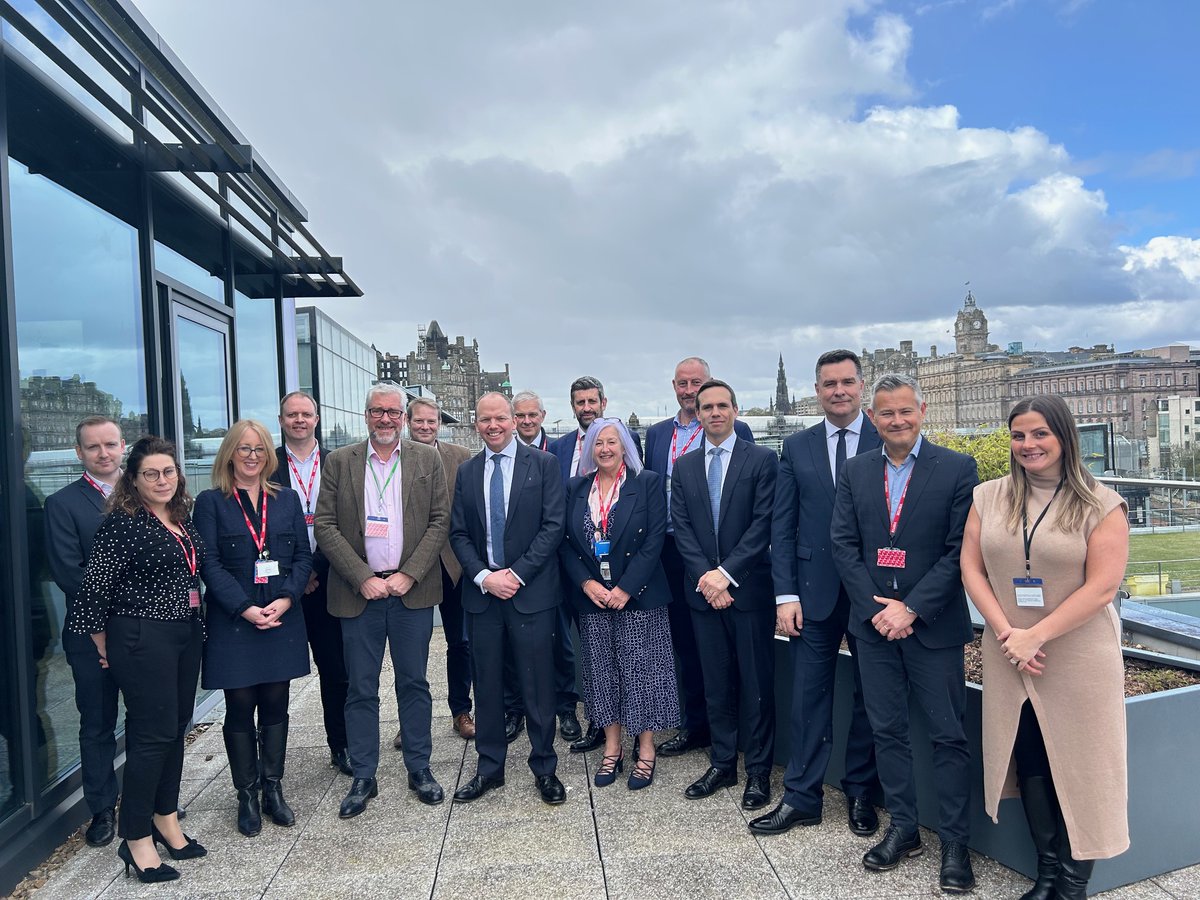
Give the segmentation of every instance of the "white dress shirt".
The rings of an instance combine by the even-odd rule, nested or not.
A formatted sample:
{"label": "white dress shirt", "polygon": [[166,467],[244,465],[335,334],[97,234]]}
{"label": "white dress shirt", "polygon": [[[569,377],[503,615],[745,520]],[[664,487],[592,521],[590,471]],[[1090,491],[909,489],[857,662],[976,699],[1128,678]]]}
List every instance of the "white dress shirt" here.
{"label": "white dress shirt", "polygon": [[[483,495],[485,508],[484,513],[488,562],[492,569],[498,568],[492,544],[490,483],[495,467],[499,464],[503,482],[503,488],[506,518],[510,499],[516,452],[516,436],[498,453],[501,459],[495,460],[493,451],[485,446],[486,456],[484,470]],[[475,584],[482,589],[484,579],[491,574],[491,570],[482,570],[474,579]]]}

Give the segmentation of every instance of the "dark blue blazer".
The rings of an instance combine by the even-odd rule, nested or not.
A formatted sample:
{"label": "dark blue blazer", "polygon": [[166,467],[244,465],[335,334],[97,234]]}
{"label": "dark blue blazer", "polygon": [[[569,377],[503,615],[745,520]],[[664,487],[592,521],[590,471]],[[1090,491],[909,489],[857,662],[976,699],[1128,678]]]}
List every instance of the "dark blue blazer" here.
{"label": "dark blue blazer", "polygon": [[239,501],[215,488],[204,491],[197,497],[193,513],[193,522],[207,548],[200,571],[207,588],[206,601],[211,609],[213,605],[231,618],[236,618],[251,605],[265,606],[280,596],[288,596],[298,608],[313,566],[301,502],[297,493],[290,488],[281,488],[275,496],[268,499],[267,548],[271,559],[280,563],[280,574],[269,579],[267,584],[254,584],[254,564],[258,554],[244,520]]}
{"label": "dark blue blazer", "polygon": [[[571,465],[577,441],[578,427],[571,432],[551,441],[547,450],[557,458],[559,464],[564,488],[571,478]],[[629,431],[637,449],[639,460],[643,458],[641,439],[635,431]]]}
{"label": "dark blue blazer", "polygon": [[[661,553],[666,527],[666,502],[661,476],[644,468],[636,477],[626,479],[612,512],[613,526],[609,536],[612,583],[630,595],[626,610],[647,610],[665,606],[671,601],[671,594],[661,562]],[[588,514],[588,498],[595,474],[571,478],[567,492],[567,515],[565,536],[559,552],[571,600],[582,614],[613,612],[594,605],[582,590],[582,584],[590,578],[604,583],[593,548],[585,533],[585,518]]]}
{"label": "dark blue blazer", "polygon": [[51,576],[66,596],[68,605],[73,606],[80,590],[95,534],[107,514],[105,498],[82,477],[53,494],[45,500],[44,508],[46,548]]}
{"label": "dark blue blazer", "polygon": [[[645,463],[647,468],[666,477],[672,436],[674,429],[674,417],[655,423],[646,430]],[[756,442],[748,425],[740,420],[735,420],[734,426],[735,432],[739,439],[744,440],[752,444]],[[698,436],[695,442],[702,443],[704,437]]]}
{"label": "dark blue blazer", "polygon": [[694,591],[699,579],[705,572],[722,566],[740,586],[729,589],[736,609],[747,610],[774,607],[769,546],[778,460],[774,450],[739,440],[734,445],[722,489],[719,535],[715,535],[704,462],[707,445],[678,459],[672,470],[671,513],[676,544],[685,565],[685,596],[692,607],[699,610],[711,609],[702,595]]}
{"label": "dark blue blazer", "polygon": [[[285,446],[276,447],[277,467],[269,480],[285,488],[292,489],[290,478],[291,474]],[[321,584],[325,584],[330,566],[329,560],[318,546],[316,550],[312,552],[312,572],[315,572]],[[322,447],[319,451],[320,467],[323,470],[329,452]],[[297,494],[303,508],[303,499],[297,490]],[[321,476],[319,472],[316,479],[320,480]]]}
{"label": "dark blue blazer", "polygon": [[[556,607],[561,600],[558,560],[558,548],[563,536],[565,513],[563,484],[555,459],[548,454],[528,447],[516,439],[516,452],[505,527],[504,546],[505,562],[524,583],[512,599],[515,608],[525,615]],[[462,604],[468,612],[483,613],[496,598],[483,592],[473,581],[480,572],[488,569],[484,474],[487,448],[460,465],[457,472],[451,513],[450,546],[463,568]]]}
{"label": "dark blue blazer", "polygon": [[877,564],[877,549],[889,546],[889,516],[884,497],[885,460],[882,448],[854,456],[845,463],[835,503],[831,529],[834,560],[851,601],[849,629],[858,639],[873,642],[883,640],[870,621],[883,607],[872,597],[897,597],[892,587],[893,574],[898,578],[899,598],[917,613],[912,636],[931,649],[965,644],[974,637],[960,575],[960,555],[964,530],[978,476],[975,459],[932,443],[925,437],[915,463],[897,529],[895,547],[907,551],[904,569],[881,568]]}
{"label": "dark blue blazer", "polygon": [[[835,498],[835,487],[829,464],[825,422],[789,436],[784,442],[776,488],[772,526],[772,571],[775,594],[799,595],[805,621],[825,621],[836,607],[842,585],[833,561],[830,530]],[[868,417],[864,415],[856,455],[865,453],[881,446],[878,433]]]}

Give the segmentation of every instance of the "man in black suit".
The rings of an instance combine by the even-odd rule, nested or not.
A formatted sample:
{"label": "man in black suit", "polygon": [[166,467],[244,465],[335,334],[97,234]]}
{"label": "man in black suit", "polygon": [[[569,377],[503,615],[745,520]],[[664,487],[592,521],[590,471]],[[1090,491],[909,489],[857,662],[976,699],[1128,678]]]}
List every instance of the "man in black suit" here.
{"label": "man in black suit", "polygon": [[[822,423],[785,439],[776,490],[772,532],[772,570],[776,600],[776,633],[790,636],[794,669],[791,720],[791,755],[784,778],[785,792],[781,803],[770,813],[749,822],[750,831],[761,834],[783,833],[796,825],[817,825],[822,819],[823,785],[833,741],[833,700],[837,661],[843,636],[854,654],[856,641],[847,629],[850,601],[833,564],[830,532],[837,478],[847,459],[880,446],[877,432],[862,410],[863,376],[859,358],[850,350],[831,350],[817,360],[815,391],[826,417]],[[878,829],[878,818],[868,795],[876,783],[873,737],[863,704],[861,682],[855,665],[855,687],[842,786],[847,797],[849,828],[856,835],[869,836]]]}
{"label": "man in black suit", "polygon": [[705,798],[723,787],[736,785],[738,746],[744,750],[747,780],[741,804],[746,809],[758,809],[770,802],[770,772],[774,747],[774,609],[769,549],[772,512],[778,464],[775,452],[740,439],[734,431],[738,405],[732,388],[724,382],[710,379],[697,391],[697,407],[705,438],[701,451],[678,458],[672,474],[671,511],[677,547],[683,559],[688,600],[701,661],[711,736],[710,768],[684,792],[689,799]]}
{"label": "man in black suit", "polygon": [[450,544],[463,569],[463,596],[476,681],[476,747],[479,762],[476,775],[453,795],[456,801],[469,802],[504,784],[507,747],[504,724],[503,670],[505,646],[511,646],[525,707],[531,744],[529,763],[543,802],[556,805],[565,801],[565,789],[556,775],[557,757],[553,745],[555,726],[555,677],[553,654],[545,652],[557,641],[557,608],[561,600],[557,551],[565,528],[565,497],[556,459],[516,441],[511,401],[500,393],[483,394],[476,405],[476,427],[485,445],[484,451],[462,464],[457,472],[451,519]]}
{"label": "man in black suit", "polygon": [[296,391],[283,396],[280,406],[279,422],[284,443],[276,449],[278,465],[271,481],[296,490],[304,507],[310,547],[313,554],[313,567],[302,603],[307,637],[318,671],[324,726],[331,755],[329,764],[346,775],[353,776],[348,753],[345,714],[348,680],[343,651],[341,620],[330,615],[327,608],[327,587],[329,560],[317,546],[314,535],[314,520],[321,479],[320,471],[328,453],[319,447],[315,434],[320,419],[316,401],[305,392]]}
{"label": "man in black suit", "polygon": [[974,459],[925,441],[920,433],[926,410],[915,378],[891,373],[875,381],[870,416],[882,439],[883,449],[860,454],[847,461],[838,488],[831,530],[834,560],[850,599],[849,629],[855,638],[867,712],[874,735],[878,772],[891,822],[884,838],[864,856],[864,867],[874,871],[890,870],[921,851],[909,731],[909,696],[926,712],[938,780],[939,830],[942,846],[940,886],[944,892],[967,892],[976,885],[966,845],[969,837],[969,751],[963,725],[964,687],[964,645],[973,636],[958,564],[963,533],[978,475]]}
{"label": "man in black suit", "polygon": [[[106,514],[106,502],[121,474],[125,445],[118,423],[105,416],[90,416],[76,426],[75,452],[85,468],[82,477],[54,493],[44,502],[46,543],[52,577],[65,595],[69,614],[77,599],[94,536]],[[108,669],[101,667],[99,654],[91,638],[64,631],[62,640],[75,685],[75,702],[80,715],[79,744],[84,796],[93,818],[84,836],[90,846],[104,846],[111,842],[115,833],[114,808],[118,798],[118,784],[114,768],[118,688]]]}

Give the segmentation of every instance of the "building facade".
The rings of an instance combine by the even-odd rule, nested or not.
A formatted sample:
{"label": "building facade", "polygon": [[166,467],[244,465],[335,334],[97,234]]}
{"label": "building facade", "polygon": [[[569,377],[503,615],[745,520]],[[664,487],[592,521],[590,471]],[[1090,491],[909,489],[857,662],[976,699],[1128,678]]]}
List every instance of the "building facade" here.
{"label": "building facade", "polygon": [[376,352],[373,346],[363,341],[324,312],[313,307],[301,307],[296,310],[296,339],[300,388],[313,396],[319,407],[318,439],[323,447],[330,450],[366,440],[368,436],[364,415],[364,404],[368,389],[377,381]]}
{"label": "building facade", "polygon": [[61,640],[66,601],[49,574],[44,534],[43,499],[81,475],[73,449],[75,423],[88,414],[117,418],[128,443],[149,432],[174,439],[193,494],[207,486],[215,446],[235,419],[254,416],[273,426],[280,394],[297,383],[291,298],[357,296],[361,292],[306,228],[306,211],[129,1],[117,0],[23,0],[0,9],[0,360],[4,437],[0,444],[0,542],[0,895],[65,839],[86,817],[79,771],[78,716]]}

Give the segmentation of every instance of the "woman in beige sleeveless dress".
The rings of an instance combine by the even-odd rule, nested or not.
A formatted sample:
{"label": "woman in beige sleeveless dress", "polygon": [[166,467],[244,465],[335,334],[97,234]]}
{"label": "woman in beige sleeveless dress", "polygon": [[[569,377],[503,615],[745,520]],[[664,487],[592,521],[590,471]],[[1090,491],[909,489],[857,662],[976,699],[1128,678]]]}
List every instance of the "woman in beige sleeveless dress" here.
{"label": "woman in beige sleeveless dress", "polygon": [[987,624],[983,639],[983,738],[985,805],[996,821],[1000,798],[1020,794],[1038,856],[1038,879],[1022,900],[1084,899],[1094,860],[1115,856],[1128,848],[1125,716],[1119,618],[1111,602],[1124,576],[1128,552],[1127,509],[1118,494],[1095,481],[1081,464],[1076,426],[1063,399],[1044,394],[1017,402],[1008,419],[1011,436],[1011,475],[977,486],[966,530],[961,560],[964,585]]}

